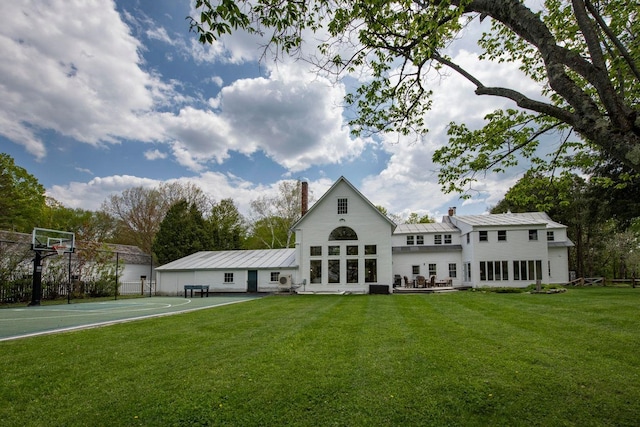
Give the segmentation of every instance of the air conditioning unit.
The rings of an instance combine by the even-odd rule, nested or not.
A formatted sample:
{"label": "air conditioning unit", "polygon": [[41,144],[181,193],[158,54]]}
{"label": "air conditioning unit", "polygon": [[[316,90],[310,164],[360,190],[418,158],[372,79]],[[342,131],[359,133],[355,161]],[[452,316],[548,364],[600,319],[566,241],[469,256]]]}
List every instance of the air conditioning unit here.
{"label": "air conditioning unit", "polygon": [[290,288],[292,285],[292,276],[290,275],[283,275],[279,277],[279,287],[284,288]]}

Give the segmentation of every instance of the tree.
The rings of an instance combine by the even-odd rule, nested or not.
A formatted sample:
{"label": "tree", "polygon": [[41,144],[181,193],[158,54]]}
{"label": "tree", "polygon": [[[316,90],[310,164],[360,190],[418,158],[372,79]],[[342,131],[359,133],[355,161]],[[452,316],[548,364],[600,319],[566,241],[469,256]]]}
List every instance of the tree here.
{"label": "tree", "polygon": [[139,247],[146,253],[151,253],[153,240],[168,209],[167,203],[159,190],[154,188],[136,187],[124,190],[121,194],[111,195],[102,205],[102,211],[118,219],[117,239],[119,243],[135,245]]}
{"label": "tree", "polygon": [[429,223],[434,223],[435,221],[434,219],[430,217],[426,214],[422,216],[414,212],[410,213],[410,214],[405,222],[407,224]]}
{"label": "tree", "polygon": [[253,220],[252,235],[251,241],[258,244],[264,248],[286,248],[290,247],[295,243],[292,241],[293,231],[291,228],[301,217],[301,181],[282,181],[279,185],[279,192],[274,196],[263,195],[252,201],[251,204]]}
{"label": "tree", "polygon": [[608,215],[608,200],[598,198],[594,192],[594,184],[574,174],[565,174],[552,180],[548,177],[539,173],[529,172],[506,192],[504,199],[491,209],[492,213],[545,211],[554,220],[568,226],[568,236],[575,244],[570,253],[570,264],[580,277],[588,277],[598,273],[606,262],[606,250],[605,241],[614,231],[614,224]]}
{"label": "tree", "polygon": [[30,174],[23,168],[16,165],[12,157],[0,152],[0,229],[22,232],[31,232],[34,226],[39,226],[45,206],[45,189],[34,176]]}
{"label": "tree", "polygon": [[114,238],[117,243],[136,245],[147,253],[151,253],[153,241],[161,223],[170,207],[179,200],[185,200],[189,205],[193,204],[200,208],[207,205],[207,198],[199,188],[189,183],[174,182],[163,184],[155,188],[136,187],[124,190],[121,194],[112,195],[102,203],[102,213],[114,217],[118,222]]}
{"label": "tree", "polygon": [[186,200],[181,200],[173,204],[160,224],[159,229],[154,239],[153,246],[153,251],[161,265],[202,250],[211,250],[213,245],[213,240],[211,236],[207,231],[202,214],[193,202],[190,206]]}
{"label": "tree", "polygon": [[[303,34],[310,31],[322,39],[319,45],[320,58],[314,61],[323,71],[341,77],[357,71],[370,76],[369,80],[346,97],[346,102],[359,110],[351,124],[355,133],[374,131],[423,134],[426,130],[424,116],[431,107],[428,73],[455,72],[473,84],[476,95],[498,97],[513,102],[514,108],[496,111],[486,116],[486,124],[481,130],[472,130],[463,124],[450,124],[450,143],[437,151],[433,159],[443,166],[438,176],[445,191],[462,191],[474,182],[479,171],[501,171],[517,163],[520,157],[528,158],[538,168],[582,166],[587,156],[571,156],[574,152],[587,154],[595,150],[615,159],[636,173],[640,173],[640,45],[637,41],[640,25],[637,3],[620,0],[574,0],[570,1],[546,0],[540,10],[533,10],[520,0],[376,1],[371,0],[274,2],[270,0],[211,1],[196,0],[197,17],[190,17],[190,26],[202,43],[211,43],[221,36],[241,29],[263,35],[269,32],[267,49],[279,54],[300,55],[304,41]],[[490,26],[478,41],[482,52],[478,59],[498,62],[515,62],[529,80],[541,88],[541,96],[530,97],[512,87],[489,87],[473,74],[474,67],[464,68],[446,55],[446,49],[470,22],[489,18]],[[554,133],[560,138],[560,144],[545,147],[552,153],[549,161],[535,156],[543,135]]]}
{"label": "tree", "polygon": [[218,250],[233,250],[242,248],[246,237],[247,227],[244,219],[238,210],[232,199],[223,199],[218,203],[214,204],[211,210],[211,214],[207,220],[208,228],[213,239],[213,249]]}

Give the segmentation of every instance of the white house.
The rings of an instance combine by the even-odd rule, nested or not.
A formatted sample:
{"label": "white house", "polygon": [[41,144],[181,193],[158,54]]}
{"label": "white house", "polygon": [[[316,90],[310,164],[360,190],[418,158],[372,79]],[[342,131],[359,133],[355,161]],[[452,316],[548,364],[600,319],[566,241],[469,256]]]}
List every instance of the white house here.
{"label": "white house", "polygon": [[525,287],[539,280],[543,283],[563,283],[569,280],[567,248],[574,244],[567,238],[566,226],[553,221],[544,213],[533,213],[457,216],[454,208],[438,223],[397,225],[385,216],[345,178],[341,177],[307,212],[304,206],[302,218],[292,227],[296,236],[295,249],[242,251],[200,252],[156,268],[158,291],[167,294],[180,294],[187,284],[207,284],[213,292],[270,292],[278,289],[281,276],[287,277],[282,283],[295,285],[297,293],[341,292],[360,293],[391,292],[394,286],[412,284],[420,275],[451,287],[472,287],[495,286]]}

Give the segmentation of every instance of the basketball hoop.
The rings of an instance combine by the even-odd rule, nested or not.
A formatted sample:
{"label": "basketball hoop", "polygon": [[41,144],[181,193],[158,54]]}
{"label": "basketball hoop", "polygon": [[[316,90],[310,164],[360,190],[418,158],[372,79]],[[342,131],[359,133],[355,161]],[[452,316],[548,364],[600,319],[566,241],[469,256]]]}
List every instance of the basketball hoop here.
{"label": "basketball hoop", "polygon": [[61,256],[62,255],[66,252],[67,247],[64,245],[55,245],[51,247],[57,252],[57,254]]}

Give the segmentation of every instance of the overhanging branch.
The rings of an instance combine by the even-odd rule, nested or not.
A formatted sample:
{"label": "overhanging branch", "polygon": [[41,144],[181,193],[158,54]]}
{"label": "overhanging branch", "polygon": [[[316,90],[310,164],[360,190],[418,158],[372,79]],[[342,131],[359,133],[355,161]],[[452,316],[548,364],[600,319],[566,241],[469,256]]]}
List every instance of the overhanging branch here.
{"label": "overhanging branch", "polygon": [[512,100],[520,107],[526,109],[550,116],[570,124],[574,119],[573,115],[567,111],[547,103],[534,100],[517,91],[511,89],[498,87],[486,87],[483,83],[461,67],[436,53],[433,57],[434,60],[448,67],[457,72],[476,86],[475,94],[480,95],[488,95],[500,97]]}

